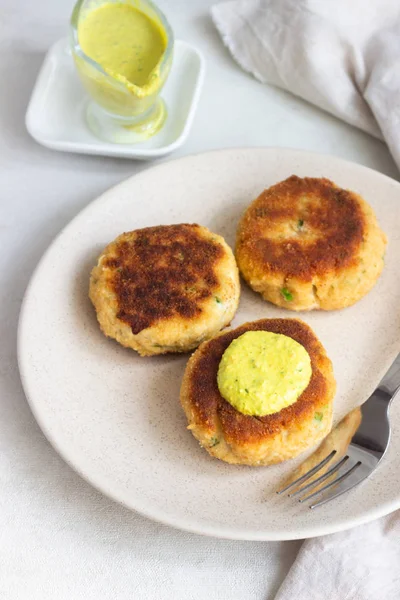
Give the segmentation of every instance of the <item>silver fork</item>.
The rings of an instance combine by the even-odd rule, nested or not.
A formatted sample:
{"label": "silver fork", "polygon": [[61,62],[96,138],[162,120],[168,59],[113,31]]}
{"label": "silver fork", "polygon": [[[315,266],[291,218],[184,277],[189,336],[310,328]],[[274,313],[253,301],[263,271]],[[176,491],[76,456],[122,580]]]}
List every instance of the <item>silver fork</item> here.
{"label": "silver fork", "polygon": [[[389,405],[400,389],[400,354],[383,378],[379,385],[365,403],[361,406],[362,418],[360,425],[354,434],[344,457],[337,461],[337,451],[333,450],[316,465],[300,477],[296,479],[277,492],[279,495],[287,492],[290,497],[298,496],[301,503],[316,500],[310,504],[311,509],[318,507],[350,490],[367,478],[379,465],[387,450],[390,440]],[[309,482],[310,478],[317,476],[326,466],[327,470],[321,475]],[[322,495],[318,501],[317,498]]]}

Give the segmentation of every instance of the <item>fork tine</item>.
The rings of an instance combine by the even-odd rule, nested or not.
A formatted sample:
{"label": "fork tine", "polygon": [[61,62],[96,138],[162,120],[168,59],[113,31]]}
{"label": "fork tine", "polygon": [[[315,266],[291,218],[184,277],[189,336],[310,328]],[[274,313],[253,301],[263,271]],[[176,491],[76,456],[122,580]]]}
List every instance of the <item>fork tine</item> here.
{"label": "fork tine", "polygon": [[[336,498],[349,491],[358,485],[368,477],[368,474],[363,474],[360,478],[346,486],[345,482],[341,484],[338,484],[338,488],[334,488],[336,492],[332,492],[325,497],[311,505],[310,504],[310,508],[313,509],[318,507]],[[339,488],[338,492],[336,490]]]}
{"label": "fork tine", "polygon": [[308,471],[303,475],[276,492],[279,495],[285,492],[291,488],[305,481],[310,477],[316,473],[324,466],[334,457],[337,452],[335,449],[329,455]]}
{"label": "fork tine", "polygon": [[[348,477],[362,464],[361,461],[359,461],[344,473],[333,481],[329,483],[319,490],[307,496],[300,499],[299,502],[302,503],[309,500],[314,497],[322,493],[330,488],[335,485],[341,482]],[[328,498],[325,500],[328,501]],[[316,504],[314,507],[318,505]]]}
{"label": "fork tine", "polygon": [[338,462],[325,473],[319,477],[308,484],[300,488],[288,496],[293,497],[304,492],[309,489],[312,488],[312,489],[320,483],[326,480],[342,467],[346,463],[350,456],[347,455]]}

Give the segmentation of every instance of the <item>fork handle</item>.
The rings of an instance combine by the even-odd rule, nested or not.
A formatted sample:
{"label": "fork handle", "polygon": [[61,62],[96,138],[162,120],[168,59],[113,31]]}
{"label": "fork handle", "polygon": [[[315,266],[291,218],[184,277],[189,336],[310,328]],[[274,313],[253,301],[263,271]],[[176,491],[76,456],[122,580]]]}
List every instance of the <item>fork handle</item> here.
{"label": "fork handle", "polygon": [[379,388],[386,392],[392,397],[395,393],[400,387],[400,353],[382,379],[378,387]]}

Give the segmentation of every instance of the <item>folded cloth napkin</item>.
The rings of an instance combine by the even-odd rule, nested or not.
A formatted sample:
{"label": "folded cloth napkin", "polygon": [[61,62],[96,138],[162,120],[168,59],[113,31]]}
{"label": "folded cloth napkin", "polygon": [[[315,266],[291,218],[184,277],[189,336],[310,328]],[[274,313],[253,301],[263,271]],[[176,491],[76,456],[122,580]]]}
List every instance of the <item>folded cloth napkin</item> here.
{"label": "folded cloth napkin", "polygon": [[305,541],[294,563],[278,592],[275,600],[353,600],[392,600],[400,598],[400,512],[398,511],[389,516],[371,523],[343,532]]}
{"label": "folded cloth napkin", "polygon": [[385,140],[398,166],[400,167],[400,2],[396,0],[235,0],[212,7],[212,18],[227,47],[241,67],[263,82],[272,84],[287,90],[333,114],[347,122],[377,137]]}

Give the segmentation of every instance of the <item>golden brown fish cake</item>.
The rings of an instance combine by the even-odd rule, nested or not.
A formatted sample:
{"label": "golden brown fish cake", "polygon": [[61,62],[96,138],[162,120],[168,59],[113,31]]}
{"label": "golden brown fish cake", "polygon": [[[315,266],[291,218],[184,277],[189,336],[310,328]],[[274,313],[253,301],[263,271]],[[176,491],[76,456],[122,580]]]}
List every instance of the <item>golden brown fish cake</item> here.
{"label": "golden brown fish cake", "polygon": [[[196,438],[210,455],[230,463],[252,465],[267,465],[293,458],[325,437],[331,429],[333,400],[336,388],[332,365],[322,345],[309,326],[298,319],[263,319],[253,322],[247,323],[233,330],[221,333],[214,338],[201,344],[188,361],[181,388],[180,399],[189,423],[188,427]],[[309,384],[294,404],[276,413],[260,417],[245,415],[239,412],[222,397],[218,389],[217,374],[220,361],[225,350],[233,340],[248,331],[262,330],[285,335],[302,344],[311,358],[312,374]]]}
{"label": "golden brown fish cake", "polygon": [[95,307],[102,331],[123,345],[137,350],[141,355],[151,355],[172,352],[184,352],[194,348],[229,324],[237,308],[240,291],[238,271],[232,251],[222,237],[196,224],[180,224],[145,228],[122,234],[104,250],[91,274],[89,295]]}
{"label": "golden brown fish cake", "polygon": [[248,284],[268,301],[292,310],[339,309],[353,304],[370,291],[382,271],[387,240],[379,226],[372,208],[356,193],[340,188],[328,179],[291,177],[267,189],[248,207],[239,224],[236,245],[236,256],[241,273]]}

